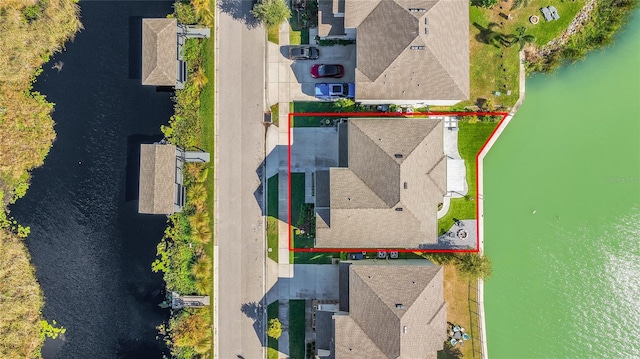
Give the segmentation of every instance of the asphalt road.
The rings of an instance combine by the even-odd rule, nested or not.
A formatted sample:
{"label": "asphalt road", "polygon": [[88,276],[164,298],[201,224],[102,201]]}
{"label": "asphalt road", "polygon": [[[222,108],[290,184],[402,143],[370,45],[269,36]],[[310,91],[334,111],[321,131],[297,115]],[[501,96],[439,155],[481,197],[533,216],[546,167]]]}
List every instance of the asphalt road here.
{"label": "asphalt road", "polygon": [[217,358],[226,359],[263,359],[264,315],[259,305],[264,295],[264,269],[266,255],[262,212],[260,204],[263,200],[260,178],[263,171],[265,130],[262,122],[264,109],[265,33],[262,27],[249,27],[245,22],[252,2],[221,1],[216,14],[217,37],[216,68],[216,129],[216,216],[215,237],[217,246],[216,267],[216,332],[215,352]]}

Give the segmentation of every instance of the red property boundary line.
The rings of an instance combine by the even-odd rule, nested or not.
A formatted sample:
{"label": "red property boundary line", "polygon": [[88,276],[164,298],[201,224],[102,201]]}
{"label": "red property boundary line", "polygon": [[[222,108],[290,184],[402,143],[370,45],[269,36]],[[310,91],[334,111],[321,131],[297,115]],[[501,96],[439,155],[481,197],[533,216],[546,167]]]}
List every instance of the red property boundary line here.
{"label": "red property boundary line", "polygon": [[[410,114],[405,113],[367,112],[347,112],[343,113],[327,112],[311,112],[307,113],[288,113],[288,120],[287,129],[288,135],[287,154],[288,182],[288,212],[287,216],[288,228],[288,243],[289,251],[298,252],[313,252],[317,253],[338,252],[376,252],[380,250],[389,251],[423,253],[446,253],[467,252],[476,253],[479,251],[480,229],[478,218],[479,218],[479,206],[478,179],[479,157],[502,123],[509,114],[506,112],[426,112]],[[291,147],[293,118],[297,116],[302,117],[384,117],[425,118],[436,116],[474,116],[502,116],[500,121],[480,149],[475,158],[476,164],[476,220],[478,221],[476,227],[476,244],[475,249],[471,250],[459,249],[418,249],[376,248],[293,248],[291,208]]]}

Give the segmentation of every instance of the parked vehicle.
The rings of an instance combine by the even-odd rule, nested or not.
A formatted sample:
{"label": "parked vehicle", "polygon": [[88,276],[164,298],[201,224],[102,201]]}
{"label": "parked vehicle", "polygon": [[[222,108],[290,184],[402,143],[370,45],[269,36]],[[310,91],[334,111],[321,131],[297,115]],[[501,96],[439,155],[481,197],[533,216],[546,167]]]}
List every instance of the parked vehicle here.
{"label": "parked vehicle", "polygon": [[337,64],[316,64],[311,67],[310,73],[313,78],[341,78],[344,74],[344,66]]}
{"label": "parked vehicle", "polygon": [[319,51],[317,47],[309,46],[290,46],[289,49],[289,59],[294,60],[315,60],[319,58]]}
{"label": "parked vehicle", "polygon": [[333,83],[329,84],[325,83],[319,83],[315,85],[315,97],[320,99],[327,100],[333,100],[341,98],[355,98],[355,84],[351,82],[348,83]]}

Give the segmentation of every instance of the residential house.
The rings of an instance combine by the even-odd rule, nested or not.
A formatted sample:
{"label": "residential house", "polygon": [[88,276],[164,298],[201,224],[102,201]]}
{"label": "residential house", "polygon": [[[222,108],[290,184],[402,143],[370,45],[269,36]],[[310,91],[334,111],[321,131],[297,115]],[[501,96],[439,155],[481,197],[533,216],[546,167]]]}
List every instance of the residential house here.
{"label": "residential house", "polygon": [[419,248],[424,245],[437,243],[437,209],[447,191],[446,178],[447,163],[443,148],[443,121],[436,119],[417,119],[395,118],[376,119],[360,118],[346,121],[338,126],[339,166],[315,172],[316,248]]}
{"label": "residential house", "polygon": [[390,261],[366,260],[339,263],[339,310],[335,312],[316,311],[316,345],[318,357],[330,359],[424,359],[437,357],[437,351],[441,350],[447,337],[446,306],[443,288],[443,269],[426,260],[407,260],[398,259]]}
{"label": "residential house", "polygon": [[163,214],[168,215],[181,211],[185,201],[185,191],[182,173],[183,164],[187,162],[209,162],[209,154],[201,151],[186,151],[173,145],[164,143],[156,143],[154,144],[141,144],[139,186],[139,213],[150,214]]}
{"label": "residential house", "polygon": [[211,29],[178,24],[176,19],[163,18],[155,19],[142,19],[142,85],[173,87],[177,89],[183,89],[187,79],[187,63],[183,56],[183,48],[187,38],[209,38]]}
{"label": "residential house", "polygon": [[355,100],[365,104],[384,104],[415,105],[419,104],[440,105],[451,105],[470,98],[469,53],[469,0],[319,0],[319,37],[324,38],[356,38]]}

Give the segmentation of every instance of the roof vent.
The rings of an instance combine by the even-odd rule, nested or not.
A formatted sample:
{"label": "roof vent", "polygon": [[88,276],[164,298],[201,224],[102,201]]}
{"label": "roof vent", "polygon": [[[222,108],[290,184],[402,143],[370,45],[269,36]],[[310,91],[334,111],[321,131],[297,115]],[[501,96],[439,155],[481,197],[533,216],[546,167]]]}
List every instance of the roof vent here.
{"label": "roof vent", "polygon": [[409,12],[424,12],[427,10],[424,8],[409,8]]}
{"label": "roof vent", "polygon": [[408,183],[406,182],[405,181],[403,185],[404,189],[408,189]]}
{"label": "roof vent", "polygon": [[403,209],[402,207],[399,207],[395,208],[395,212],[396,211],[400,212],[404,210]]}
{"label": "roof vent", "polygon": [[395,304],[396,309],[404,309],[403,304],[397,303],[399,304]]}
{"label": "roof vent", "polygon": [[429,33],[427,26],[426,28],[425,26],[424,31],[425,35],[428,35]]}
{"label": "roof vent", "polygon": [[403,333],[407,333],[408,330],[407,326],[403,326]]}
{"label": "roof vent", "polygon": [[428,25],[429,22],[427,17],[425,17],[424,20],[424,24],[427,25]]}
{"label": "roof vent", "polygon": [[410,46],[410,49],[413,50],[425,50],[425,46],[419,45],[421,46]]}
{"label": "roof vent", "polygon": [[395,154],[394,157],[399,159],[404,157],[403,156],[402,154],[401,154]]}

